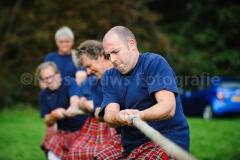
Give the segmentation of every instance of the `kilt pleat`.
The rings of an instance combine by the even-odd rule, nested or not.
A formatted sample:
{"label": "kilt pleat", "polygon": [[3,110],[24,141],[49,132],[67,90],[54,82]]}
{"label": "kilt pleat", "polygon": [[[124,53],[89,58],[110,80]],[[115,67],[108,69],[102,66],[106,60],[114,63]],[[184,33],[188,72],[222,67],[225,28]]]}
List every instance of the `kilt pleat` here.
{"label": "kilt pleat", "polygon": [[79,129],[79,131],[71,132],[69,131],[55,130],[54,127],[48,127],[47,130],[47,132],[42,142],[41,147],[46,154],[49,151],[53,152],[56,156],[63,160],[64,160],[67,158],[67,154],[69,150],[70,147],[80,134],[81,133]]}
{"label": "kilt pleat", "polygon": [[94,158],[96,160],[117,160],[117,158],[123,151],[123,149],[121,145],[121,136],[120,134],[116,134],[116,135],[112,137],[111,141],[107,144],[105,146],[103,150],[97,154]]}
{"label": "kilt pleat", "polygon": [[94,157],[98,152],[102,151],[105,146],[111,139],[116,133],[115,129],[111,128],[105,123],[99,122],[96,118],[90,117],[86,120],[86,121],[82,128],[81,133],[81,134],[72,145],[68,153],[67,159],[70,160],[85,159],[83,160],[90,159],[94,159]]}
{"label": "kilt pleat", "polygon": [[149,142],[142,144],[142,145],[135,149],[133,151],[128,154],[121,154],[115,159],[122,160],[173,160],[173,158],[167,154],[164,150],[153,142]]}

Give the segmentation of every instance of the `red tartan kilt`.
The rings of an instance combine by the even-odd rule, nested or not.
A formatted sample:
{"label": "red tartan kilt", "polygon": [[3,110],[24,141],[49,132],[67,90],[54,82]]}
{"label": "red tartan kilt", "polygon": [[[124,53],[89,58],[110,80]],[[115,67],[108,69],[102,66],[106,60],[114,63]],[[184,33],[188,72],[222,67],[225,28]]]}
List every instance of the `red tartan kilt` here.
{"label": "red tartan kilt", "polygon": [[111,139],[116,133],[115,129],[111,128],[105,123],[97,122],[99,121],[95,118],[89,117],[86,121],[82,128],[81,133],[81,134],[73,144],[70,149],[67,159],[69,160],[84,159],[84,160],[89,159],[93,159],[96,154],[101,151],[102,151],[105,146]]}
{"label": "red tartan kilt", "polygon": [[42,142],[41,147],[46,154],[46,156],[48,151],[49,151],[53,152],[56,156],[63,160],[65,160],[70,147],[80,134],[80,130],[75,132],[56,130],[54,125],[50,127],[47,127],[47,132]]}
{"label": "red tartan kilt", "polygon": [[167,154],[164,150],[153,142],[149,142],[142,144],[142,145],[135,149],[133,151],[126,155],[122,154],[117,157],[117,159],[126,160],[132,159],[137,160],[143,159],[146,160],[173,160],[173,158]]}
{"label": "red tartan kilt", "polygon": [[123,149],[121,145],[121,136],[120,134],[117,134],[113,137],[112,137],[111,141],[107,144],[105,146],[103,150],[97,154],[94,158],[96,160],[116,160],[119,155],[123,152]]}

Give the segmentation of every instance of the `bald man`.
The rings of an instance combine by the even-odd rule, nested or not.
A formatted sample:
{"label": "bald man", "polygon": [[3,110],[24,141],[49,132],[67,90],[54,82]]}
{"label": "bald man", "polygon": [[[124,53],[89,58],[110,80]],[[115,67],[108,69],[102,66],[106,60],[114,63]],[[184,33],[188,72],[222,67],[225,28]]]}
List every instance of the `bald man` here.
{"label": "bald man", "polygon": [[121,26],[116,26],[108,31],[104,37],[103,42],[103,46],[106,54],[114,66],[114,68],[107,70],[102,77],[103,100],[99,114],[110,127],[117,127],[121,126],[121,143],[124,149],[124,151],[115,159],[165,159],[172,158],[162,148],[158,146],[137,129],[133,125],[128,118],[128,114],[133,114],[146,122],[152,127],[159,131],[166,137],[177,144],[187,152],[189,152],[189,127],[183,112],[180,97],[178,93],[177,82],[177,78],[173,70],[162,56],[152,53],[146,53],[142,54],[138,51],[137,42],[134,35],[128,28]]}

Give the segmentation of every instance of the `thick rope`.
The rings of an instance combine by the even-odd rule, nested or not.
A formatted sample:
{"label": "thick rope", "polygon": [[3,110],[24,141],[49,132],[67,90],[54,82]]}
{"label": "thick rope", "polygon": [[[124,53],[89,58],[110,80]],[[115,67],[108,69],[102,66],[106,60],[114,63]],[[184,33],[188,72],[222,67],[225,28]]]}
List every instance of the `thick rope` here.
{"label": "thick rope", "polygon": [[143,133],[154,142],[162,148],[170,155],[174,157],[174,159],[181,160],[196,160],[196,158],[195,158],[190,155],[176,144],[165,137],[156,130],[150,126],[145,122],[140,119],[141,118],[136,117],[132,114],[130,114],[128,118],[131,120],[134,125],[135,126]]}
{"label": "thick rope", "polygon": [[[83,115],[90,114],[79,109],[78,109],[74,111],[71,111],[70,113],[75,116],[78,115]],[[67,115],[66,111],[65,110],[63,113],[66,117]]]}
{"label": "thick rope", "polygon": [[76,115],[80,115],[89,114],[89,113],[83,111],[79,109],[79,110],[69,112],[72,114]]}

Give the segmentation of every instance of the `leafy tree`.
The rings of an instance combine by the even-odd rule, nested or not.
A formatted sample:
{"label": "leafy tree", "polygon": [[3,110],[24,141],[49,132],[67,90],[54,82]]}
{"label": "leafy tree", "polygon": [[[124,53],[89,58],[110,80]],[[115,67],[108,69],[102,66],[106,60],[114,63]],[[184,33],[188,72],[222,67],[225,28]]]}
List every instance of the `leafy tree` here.
{"label": "leafy tree", "polygon": [[[101,41],[105,33],[112,27],[118,25],[128,26],[134,33],[138,41],[138,46],[141,52],[149,51],[161,54],[167,59],[176,72],[178,76],[191,75],[201,75],[201,73],[206,72],[210,75],[223,76],[239,76],[240,63],[239,58],[240,30],[239,26],[240,22],[240,5],[238,1],[234,0],[200,0],[174,0],[170,1],[166,0],[140,0],[136,1],[126,0],[89,0],[91,1],[79,0],[64,1],[60,0],[51,1],[45,0],[16,0],[10,1],[4,0],[0,2],[0,37],[2,41],[0,44],[0,81],[1,88],[0,99],[3,107],[19,101],[37,103],[37,97],[39,90],[37,84],[37,80],[34,76],[35,69],[38,64],[42,62],[46,54],[57,49],[55,44],[54,37],[56,30],[62,26],[69,26],[73,31],[75,35],[74,49],[83,41],[90,39],[96,39]],[[30,79],[21,79],[25,73],[30,74],[32,80],[30,84],[24,84],[24,80]]]}
{"label": "leafy tree", "polygon": [[171,42],[172,52],[176,55],[171,58],[170,59],[176,71],[181,75],[199,75],[204,72],[208,72],[210,75],[223,76],[240,76],[239,72],[240,64],[239,57],[240,59],[240,47],[239,49],[240,41],[240,30],[239,26],[240,22],[240,13],[239,15],[240,7],[239,2],[235,0],[227,0],[229,1],[221,0],[200,0],[202,1],[194,0],[172,1],[163,0],[159,1],[154,1],[148,5],[149,7],[163,15],[158,23],[162,30],[169,38]]}
{"label": "leafy tree", "polygon": [[[3,102],[4,105],[8,105],[12,102],[21,101],[36,103],[39,90],[37,84],[37,80],[34,76],[34,71],[38,64],[42,62],[46,54],[57,49],[55,44],[54,37],[56,30],[62,26],[69,26],[73,31],[75,35],[75,48],[83,41],[90,39],[96,39],[101,41],[105,33],[112,27],[118,25],[126,26],[135,32],[141,51],[145,51],[152,47],[154,43],[155,49],[165,53],[168,46],[168,39],[158,30],[157,23],[160,16],[154,12],[150,11],[146,4],[151,1],[145,0],[134,1],[124,0],[89,0],[91,1],[79,0],[64,1],[60,0],[51,1],[45,0],[32,0],[34,1],[23,0],[7,1],[5,0],[0,2],[1,7],[0,12],[0,36],[3,41],[0,45],[0,62],[2,66],[0,69],[3,84],[6,83],[10,87],[5,87],[5,90],[11,90],[6,96],[10,97],[10,100]],[[29,78],[21,79],[25,73],[30,74]],[[26,84],[25,80],[30,80],[32,76],[32,81],[30,84]],[[162,41],[159,45],[155,45],[157,41]],[[14,96],[10,94],[11,92],[15,92]]]}

